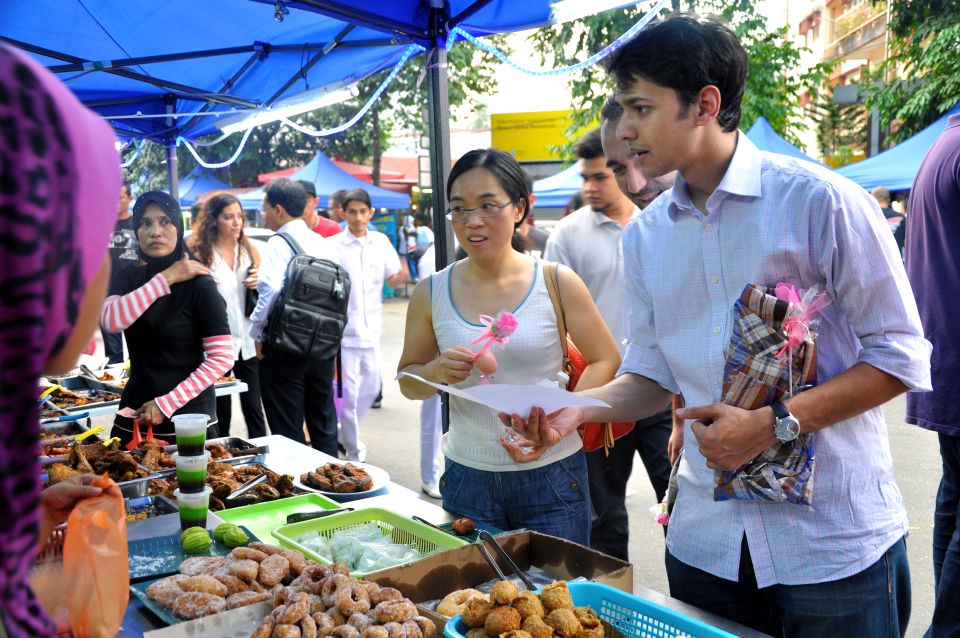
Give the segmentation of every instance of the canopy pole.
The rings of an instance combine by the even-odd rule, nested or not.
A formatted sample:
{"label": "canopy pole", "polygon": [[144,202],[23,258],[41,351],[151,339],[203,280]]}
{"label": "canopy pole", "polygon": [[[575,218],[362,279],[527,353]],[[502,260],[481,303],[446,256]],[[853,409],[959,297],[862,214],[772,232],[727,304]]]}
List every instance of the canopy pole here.
{"label": "canopy pole", "polygon": [[433,192],[433,226],[435,233],[435,255],[437,272],[454,261],[454,246],[452,230],[446,222],[445,213],[447,206],[446,181],[451,165],[447,60],[447,53],[444,47],[446,36],[446,22],[450,18],[446,0],[431,0],[430,31],[430,46],[425,55],[431,173],[431,184]]}
{"label": "canopy pole", "polygon": [[[447,62],[447,53],[444,47],[446,38],[446,24],[449,18],[449,9],[446,0],[430,0],[430,45],[425,55],[429,136],[431,168],[431,184],[433,192],[433,224],[436,268],[438,272],[454,261],[454,246],[452,230],[446,222],[445,213],[447,206],[446,181],[451,164]],[[443,434],[449,430],[449,395],[444,392],[441,396],[441,426]]]}
{"label": "canopy pole", "polygon": [[[177,147],[177,138],[175,134],[171,134],[166,140],[167,181],[170,195],[179,203],[179,183],[178,170]],[[169,94],[165,96],[165,109],[167,114],[175,112],[176,97]],[[175,118],[168,118],[168,124],[172,129],[175,125]]]}

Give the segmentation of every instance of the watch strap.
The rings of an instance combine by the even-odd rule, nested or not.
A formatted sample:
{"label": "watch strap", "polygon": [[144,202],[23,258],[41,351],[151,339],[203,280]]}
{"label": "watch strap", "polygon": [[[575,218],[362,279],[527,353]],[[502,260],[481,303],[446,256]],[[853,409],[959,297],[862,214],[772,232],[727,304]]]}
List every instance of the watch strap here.
{"label": "watch strap", "polygon": [[790,412],[787,408],[783,403],[779,401],[774,401],[771,405],[776,418],[781,419],[791,416]]}

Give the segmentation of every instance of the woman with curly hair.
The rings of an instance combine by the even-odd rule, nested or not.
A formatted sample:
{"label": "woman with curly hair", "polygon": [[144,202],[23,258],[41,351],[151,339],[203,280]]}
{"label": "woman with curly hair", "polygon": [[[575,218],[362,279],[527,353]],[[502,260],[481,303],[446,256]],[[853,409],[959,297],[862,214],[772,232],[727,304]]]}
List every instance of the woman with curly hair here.
{"label": "woman with curly hair", "polygon": [[[234,376],[248,385],[248,390],[240,395],[241,408],[250,437],[267,435],[259,385],[258,364],[253,340],[250,336],[251,326],[249,315],[255,305],[256,298],[251,297],[257,289],[260,256],[254,245],[243,233],[245,219],[240,201],[230,193],[221,192],[213,195],[204,203],[195,233],[191,236],[189,244],[195,258],[210,269],[227,307],[227,315],[234,346]],[[222,396],[217,399],[217,411],[221,436],[228,436],[232,414],[231,396]]]}

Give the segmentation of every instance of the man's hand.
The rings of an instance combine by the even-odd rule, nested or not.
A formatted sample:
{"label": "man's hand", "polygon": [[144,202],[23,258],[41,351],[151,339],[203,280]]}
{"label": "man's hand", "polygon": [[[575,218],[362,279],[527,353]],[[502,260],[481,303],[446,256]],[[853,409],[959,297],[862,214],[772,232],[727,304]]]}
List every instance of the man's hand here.
{"label": "man's hand", "polygon": [[766,407],[755,410],[748,410],[724,404],[716,403],[710,405],[677,410],[677,415],[683,418],[696,420],[692,427],[700,453],[707,459],[707,466],[712,469],[729,471],[736,470],[765,450],[777,443],[773,428],[774,420],[772,408]]}
{"label": "man's hand", "polygon": [[555,445],[572,432],[583,422],[583,411],[578,407],[565,408],[547,415],[542,408],[534,407],[526,421],[518,415],[509,415],[499,412],[498,417],[505,426],[511,428],[532,444],[536,448],[542,447],[547,448]]}
{"label": "man's hand", "polygon": [[140,424],[150,426],[158,425],[163,422],[165,417],[154,399],[143,404],[137,412],[136,418]]}
{"label": "man's hand", "polygon": [[193,260],[184,252],[182,259],[176,262],[161,273],[167,281],[169,286],[192,279],[198,276],[210,275],[211,271],[199,262]]}
{"label": "man's hand", "polygon": [[260,341],[255,341],[255,352],[257,360],[261,360],[264,358],[263,351],[263,343]]}

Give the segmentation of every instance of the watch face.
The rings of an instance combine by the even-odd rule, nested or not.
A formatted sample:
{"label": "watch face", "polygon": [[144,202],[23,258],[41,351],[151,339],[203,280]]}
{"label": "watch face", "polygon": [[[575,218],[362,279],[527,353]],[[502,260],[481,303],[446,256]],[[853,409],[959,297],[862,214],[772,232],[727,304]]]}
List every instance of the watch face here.
{"label": "watch face", "polygon": [[798,420],[790,414],[789,416],[782,418],[776,420],[775,429],[775,436],[782,442],[789,442],[795,440],[799,435],[800,428]]}

